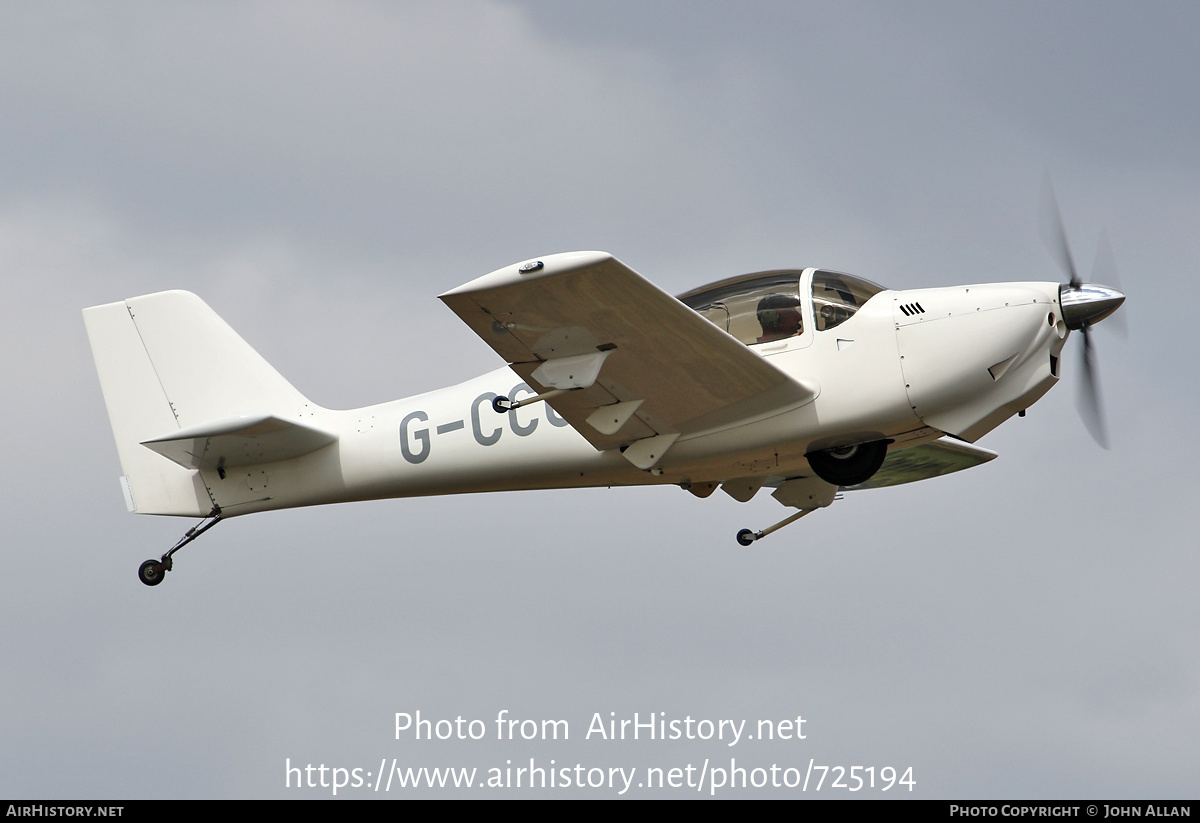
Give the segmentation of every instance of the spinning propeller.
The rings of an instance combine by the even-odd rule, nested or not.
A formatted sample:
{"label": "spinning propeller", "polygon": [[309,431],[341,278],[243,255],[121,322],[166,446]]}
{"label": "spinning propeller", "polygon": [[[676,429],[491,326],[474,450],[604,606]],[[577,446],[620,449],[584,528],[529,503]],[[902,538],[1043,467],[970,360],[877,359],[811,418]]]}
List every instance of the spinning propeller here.
{"label": "spinning propeller", "polygon": [[[1079,408],[1085,424],[1097,442],[1104,448],[1108,448],[1099,395],[1090,327],[1104,319],[1117,310],[1125,299],[1125,295],[1114,288],[1082,282],[1074,263],[1052,185],[1047,177],[1043,188],[1042,229],[1043,239],[1048,249],[1067,275],[1070,281],[1060,286],[1060,301],[1064,323],[1071,330],[1081,331],[1083,338],[1083,377],[1080,385]],[[1093,273],[1104,275],[1115,282],[1115,266],[1107,239],[1102,234]]]}

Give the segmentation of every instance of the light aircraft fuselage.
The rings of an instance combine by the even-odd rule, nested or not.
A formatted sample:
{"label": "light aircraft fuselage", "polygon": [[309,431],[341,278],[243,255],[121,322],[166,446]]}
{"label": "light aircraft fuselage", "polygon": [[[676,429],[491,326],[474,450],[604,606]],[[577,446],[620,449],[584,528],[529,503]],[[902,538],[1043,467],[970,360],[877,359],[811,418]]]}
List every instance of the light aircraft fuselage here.
{"label": "light aircraft fuselage", "polygon": [[[702,497],[719,487],[742,502],[764,487],[800,514],[830,505],[839,490],[896,484],[968,468],[995,456],[970,444],[1041,397],[1058,379],[1061,350],[1070,331],[1110,314],[1124,297],[1109,289],[1033,282],[894,291],[843,273],[814,269],[772,271],[736,277],[672,298],[604,252],[556,254],[506,267],[441,295],[444,302],[510,365],[456,386],[360,409],[331,411],[307,401],[194,294],[169,291],[87,309],[84,313],[122,464],[126,503],[134,512],[219,518],[272,509],[369,499],[523,489],[674,483]],[[168,552],[152,582],[171,567]]]}

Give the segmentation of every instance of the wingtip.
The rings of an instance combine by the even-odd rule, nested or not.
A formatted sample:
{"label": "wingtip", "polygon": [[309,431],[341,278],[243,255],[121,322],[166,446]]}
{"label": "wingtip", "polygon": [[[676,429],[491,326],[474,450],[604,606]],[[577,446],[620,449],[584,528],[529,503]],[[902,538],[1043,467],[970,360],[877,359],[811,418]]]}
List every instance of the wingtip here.
{"label": "wingtip", "polygon": [[561,274],[585,267],[597,265],[614,259],[610,253],[599,251],[578,251],[558,253],[531,258],[510,265],[494,271],[438,295],[440,299],[512,285],[522,281]]}

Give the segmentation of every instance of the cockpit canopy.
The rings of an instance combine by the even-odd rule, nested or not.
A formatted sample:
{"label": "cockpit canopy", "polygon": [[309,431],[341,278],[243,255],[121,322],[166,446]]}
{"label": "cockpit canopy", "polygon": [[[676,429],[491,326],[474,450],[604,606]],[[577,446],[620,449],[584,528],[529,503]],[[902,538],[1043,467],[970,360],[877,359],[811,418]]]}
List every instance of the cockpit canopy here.
{"label": "cockpit canopy", "polygon": [[811,301],[801,300],[802,270],[783,270],[742,275],[693,290],[680,296],[679,300],[745,344],[752,345],[786,339],[804,334],[805,321],[814,323],[817,331],[832,329],[849,319],[870,297],[886,289],[874,283],[848,274],[822,270],[813,271],[811,283]]}

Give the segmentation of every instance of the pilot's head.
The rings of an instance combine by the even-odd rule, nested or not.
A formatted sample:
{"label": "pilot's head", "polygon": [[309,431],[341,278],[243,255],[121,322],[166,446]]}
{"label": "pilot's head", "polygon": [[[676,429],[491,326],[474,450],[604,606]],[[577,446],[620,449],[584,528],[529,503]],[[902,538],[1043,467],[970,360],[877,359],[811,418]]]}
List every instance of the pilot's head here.
{"label": "pilot's head", "polygon": [[802,317],[800,311],[800,302],[797,296],[782,294],[772,294],[764,297],[758,302],[757,315],[764,333],[757,342],[767,342],[787,338],[802,332]]}

